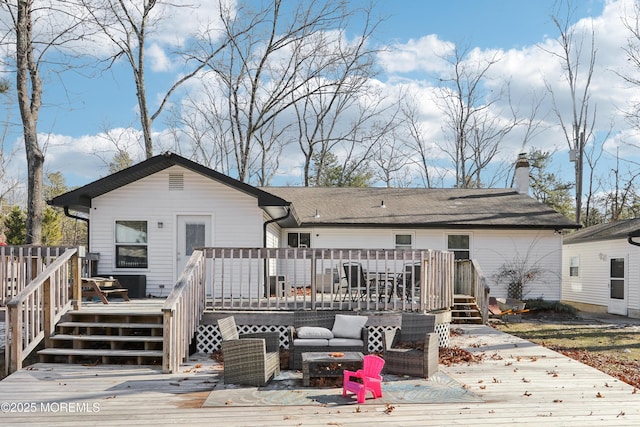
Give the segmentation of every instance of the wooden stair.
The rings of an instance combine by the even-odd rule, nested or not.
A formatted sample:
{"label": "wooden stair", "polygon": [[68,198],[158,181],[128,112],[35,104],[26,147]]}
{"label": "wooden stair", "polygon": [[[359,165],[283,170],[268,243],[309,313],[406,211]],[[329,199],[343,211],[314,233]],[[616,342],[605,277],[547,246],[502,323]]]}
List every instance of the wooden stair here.
{"label": "wooden stair", "polygon": [[451,310],[452,317],[451,322],[453,324],[483,324],[482,316],[479,308],[476,302],[475,297],[467,295],[462,295],[456,294],[454,297],[454,305]]}
{"label": "wooden stair", "polygon": [[161,313],[135,312],[72,311],[66,314],[64,319],[56,325],[56,334],[49,338],[45,349],[38,351],[41,362],[52,362],[98,364],[158,365],[162,364],[163,346],[163,321]]}

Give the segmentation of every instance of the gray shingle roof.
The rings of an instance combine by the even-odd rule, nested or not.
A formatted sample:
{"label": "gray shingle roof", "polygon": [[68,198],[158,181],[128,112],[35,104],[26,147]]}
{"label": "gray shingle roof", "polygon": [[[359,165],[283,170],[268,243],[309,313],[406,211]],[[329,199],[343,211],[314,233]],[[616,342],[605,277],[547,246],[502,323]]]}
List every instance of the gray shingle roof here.
{"label": "gray shingle roof", "polygon": [[636,233],[640,232],[640,219],[636,219],[624,220],[601,224],[589,227],[574,233],[565,237],[563,243],[568,244],[583,243],[593,241],[598,241],[616,239],[627,239],[629,233]]}
{"label": "gray shingle roof", "polygon": [[[571,229],[580,228],[576,223],[530,197],[509,189],[466,189],[348,188],[284,187],[262,187],[263,190],[291,202],[302,226],[378,226],[450,228],[538,228]],[[380,206],[384,202],[385,208]],[[315,217],[317,211],[319,218]]]}
{"label": "gray shingle roof", "polygon": [[422,228],[515,228],[576,229],[578,225],[559,213],[527,196],[510,189],[476,189],[368,188],[255,187],[222,174],[173,153],[166,153],[151,158],[131,167],[54,198],[49,204],[88,213],[93,198],[158,172],[174,165],[179,165],[256,197],[258,205],[267,211],[272,218],[279,218],[286,207],[292,204],[292,215],[279,221],[283,226],[326,226]]}

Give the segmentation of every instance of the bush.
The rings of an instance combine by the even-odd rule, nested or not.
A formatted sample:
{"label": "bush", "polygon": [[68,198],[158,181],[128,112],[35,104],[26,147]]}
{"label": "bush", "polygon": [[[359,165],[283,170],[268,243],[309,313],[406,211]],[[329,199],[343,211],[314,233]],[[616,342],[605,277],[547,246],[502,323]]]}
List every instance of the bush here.
{"label": "bush", "polygon": [[526,300],[526,308],[532,311],[542,311],[553,312],[563,314],[577,315],[578,311],[576,308],[570,305],[562,303],[559,301],[548,301],[541,298]]}

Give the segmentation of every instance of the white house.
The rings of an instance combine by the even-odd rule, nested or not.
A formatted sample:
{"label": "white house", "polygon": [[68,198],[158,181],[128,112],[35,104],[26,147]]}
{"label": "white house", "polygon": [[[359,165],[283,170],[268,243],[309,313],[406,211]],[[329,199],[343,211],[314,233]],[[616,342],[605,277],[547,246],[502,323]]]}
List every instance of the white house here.
{"label": "white house", "polygon": [[563,248],[564,256],[563,261],[562,300],[585,310],[605,312],[640,318],[640,248],[638,244],[639,239],[630,236],[640,236],[640,219],[632,219],[593,226],[580,231],[566,237]]}
{"label": "white house", "polygon": [[528,177],[528,165],[517,173],[520,177],[518,191],[511,189],[337,188],[283,187],[258,188],[236,180],[172,153],[165,153],[57,197],[48,203],[63,208],[69,215],[84,214],[89,224],[89,251],[99,254],[97,274],[105,276],[129,275],[146,277],[146,294],[165,295],[182,270],[192,247],[203,246],[224,247],[290,247],[388,249],[433,249],[454,251],[457,258],[477,259],[494,296],[506,296],[506,285],[498,285],[491,279],[504,265],[518,263],[539,267],[543,273],[529,287],[528,297],[542,297],[549,300],[559,300],[562,262],[562,230],[578,228],[575,223],[527,195],[528,186],[521,176]]}

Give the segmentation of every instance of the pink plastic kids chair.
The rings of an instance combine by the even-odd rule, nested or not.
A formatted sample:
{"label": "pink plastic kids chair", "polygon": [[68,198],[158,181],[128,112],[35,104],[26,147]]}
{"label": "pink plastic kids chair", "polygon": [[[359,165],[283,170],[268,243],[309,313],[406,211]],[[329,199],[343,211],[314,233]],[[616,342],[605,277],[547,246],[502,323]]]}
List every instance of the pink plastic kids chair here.
{"label": "pink plastic kids chair", "polygon": [[[365,355],[363,361],[363,369],[355,371],[343,370],[344,379],[343,380],[343,396],[347,397],[347,392],[351,392],[356,394],[358,403],[364,403],[367,391],[371,392],[374,398],[378,398],[382,397],[382,391],[381,387],[382,377],[380,374],[385,362],[383,358],[373,355]],[[354,380],[359,378],[359,381]]]}

